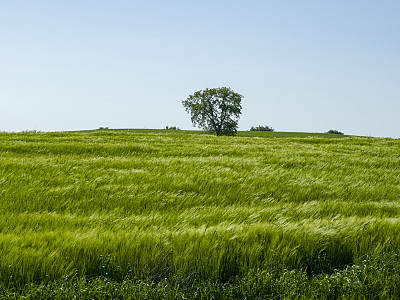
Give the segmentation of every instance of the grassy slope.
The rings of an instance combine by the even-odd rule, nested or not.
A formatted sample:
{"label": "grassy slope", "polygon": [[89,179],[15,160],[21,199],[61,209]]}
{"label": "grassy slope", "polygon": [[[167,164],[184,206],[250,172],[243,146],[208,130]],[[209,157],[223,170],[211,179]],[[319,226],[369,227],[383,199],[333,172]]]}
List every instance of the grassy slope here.
{"label": "grassy slope", "polygon": [[173,278],[180,282],[200,282],[204,280],[230,281],[234,278],[247,278],[253,271],[270,273],[274,270],[306,270],[308,275],[329,274],[369,255],[380,255],[382,251],[400,246],[400,202],[400,140],[335,136],[319,134],[269,133],[240,132],[238,137],[218,137],[183,131],[122,130],[60,133],[0,133],[0,244],[0,278],[3,283],[18,287],[28,283],[58,280],[68,274],[93,277],[101,276],[120,282],[129,277],[157,282],[165,278]]}
{"label": "grassy slope", "polygon": [[[278,138],[287,138],[291,137],[298,138],[312,137],[327,138],[338,138],[351,137],[347,135],[342,135],[322,133],[296,132],[281,132],[273,131],[275,132],[261,131],[238,131],[237,134],[238,137],[255,137]],[[152,129],[114,129],[100,130],[98,129],[96,130],[79,131],[75,133],[92,132],[101,132],[128,133],[133,133],[137,134],[139,133],[144,134],[144,133],[167,134],[186,134],[205,135],[209,135],[203,131],[199,130],[174,130]]]}

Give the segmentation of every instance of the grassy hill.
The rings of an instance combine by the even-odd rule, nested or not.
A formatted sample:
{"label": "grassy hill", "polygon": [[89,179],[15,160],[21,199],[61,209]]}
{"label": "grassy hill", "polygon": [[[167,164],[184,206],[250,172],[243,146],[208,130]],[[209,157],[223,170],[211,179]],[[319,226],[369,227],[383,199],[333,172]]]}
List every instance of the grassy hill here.
{"label": "grassy hill", "polygon": [[239,132],[238,137],[217,137],[194,131],[134,130],[127,129],[48,133],[0,133],[0,289],[5,296],[14,297],[30,295],[39,298],[161,298],[282,298],[300,297],[322,299],[353,295],[399,295],[398,275],[400,270],[400,260],[397,255],[400,244],[400,140],[356,137],[321,134],[269,132]]}

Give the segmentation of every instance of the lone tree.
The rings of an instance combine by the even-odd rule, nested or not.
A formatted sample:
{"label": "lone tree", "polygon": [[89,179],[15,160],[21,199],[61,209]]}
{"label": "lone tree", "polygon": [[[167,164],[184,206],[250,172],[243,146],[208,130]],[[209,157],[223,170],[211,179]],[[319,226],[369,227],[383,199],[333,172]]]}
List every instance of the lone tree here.
{"label": "lone tree", "polygon": [[198,91],[191,95],[185,100],[182,103],[187,112],[191,114],[191,118],[192,124],[212,133],[216,133],[217,136],[226,135],[235,135],[237,132],[238,122],[241,112],[241,100],[243,96],[226,87],[222,87],[220,88],[207,89]]}

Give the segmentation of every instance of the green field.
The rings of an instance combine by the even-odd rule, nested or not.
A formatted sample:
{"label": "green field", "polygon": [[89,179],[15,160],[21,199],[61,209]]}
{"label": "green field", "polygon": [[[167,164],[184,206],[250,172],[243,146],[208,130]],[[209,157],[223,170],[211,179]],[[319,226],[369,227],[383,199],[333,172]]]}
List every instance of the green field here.
{"label": "green field", "polygon": [[238,137],[218,137],[191,131],[145,130],[96,130],[92,131],[49,133],[0,133],[0,294],[9,298],[88,298],[176,299],[302,298],[306,299],[367,298],[398,298],[400,294],[400,206],[400,140],[299,133],[261,132],[239,132]]}

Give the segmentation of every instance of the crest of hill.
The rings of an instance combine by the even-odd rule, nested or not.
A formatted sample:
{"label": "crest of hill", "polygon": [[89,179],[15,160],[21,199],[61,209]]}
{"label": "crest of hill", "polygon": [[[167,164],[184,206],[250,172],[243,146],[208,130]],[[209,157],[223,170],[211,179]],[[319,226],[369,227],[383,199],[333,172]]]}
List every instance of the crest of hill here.
{"label": "crest of hill", "polygon": [[[340,135],[325,133],[296,132],[262,131],[237,131],[237,137],[255,137],[278,138],[308,138],[312,137],[319,138],[341,138],[350,137],[353,135]],[[200,135],[209,133],[199,130],[177,130],[155,129],[117,129],[101,128],[94,130],[87,130],[90,131],[115,132],[138,133],[166,134],[198,134]]]}

